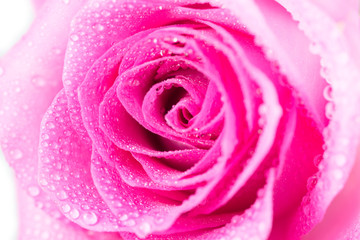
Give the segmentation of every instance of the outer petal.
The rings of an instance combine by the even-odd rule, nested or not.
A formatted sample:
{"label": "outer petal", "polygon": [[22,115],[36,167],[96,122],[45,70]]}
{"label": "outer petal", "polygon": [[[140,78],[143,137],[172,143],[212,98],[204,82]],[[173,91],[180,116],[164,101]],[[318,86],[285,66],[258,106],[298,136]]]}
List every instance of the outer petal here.
{"label": "outer petal", "polygon": [[[67,41],[66,37],[69,31],[69,24],[72,17],[82,5],[84,1],[76,1],[67,5],[60,1],[50,0],[44,6],[44,11],[39,12],[36,19],[29,32],[23,38],[4,58],[0,60],[0,130],[1,146],[4,152],[5,157],[14,169],[22,187],[28,189],[29,194],[34,196],[39,201],[47,202],[46,197],[41,190],[37,189],[37,165],[38,160],[37,151],[39,140],[39,131],[41,119],[46,109],[50,104],[53,98],[60,88],[64,54]],[[49,204],[40,204],[50,211],[53,205]]]}
{"label": "outer petal", "polygon": [[[359,125],[356,119],[359,119],[358,103],[360,102],[360,84],[358,80],[360,75],[347,41],[346,35],[336,22],[333,21],[326,13],[315,7],[308,1],[279,0],[292,14],[295,19],[299,20],[300,26],[310,39],[314,40],[317,47],[317,51],[322,58],[323,70],[326,74],[327,81],[331,82],[333,102],[328,104],[331,108],[335,107],[334,111],[331,112],[332,118],[330,123],[325,132],[326,151],[323,156],[325,160],[318,166],[321,174],[314,189],[305,196],[296,216],[297,221],[297,227],[293,226],[298,235],[305,234],[321,221],[330,203],[343,187],[348,177],[354,163],[356,150],[359,138]],[[297,237],[293,235],[291,239]]]}
{"label": "outer petal", "polygon": [[72,126],[68,112],[67,105],[67,100],[63,89],[57,96],[45,115],[42,123],[41,134],[41,138],[39,150],[39,181],[42,187],[57,204],[65,215],[72,221],[86,228],[97,231],[117,231],[117,223],[111,220],[115,217],[101,198],[95,186],[90,172],[91,156],[91,144],[80,137],[75,131]]}
{"label": "outer petal", "polygon": [[305,240],[314,240],[318,239],[329,240],[335,239],[339,240],[356,239],[360,239],[360,193],[358,187],[360,180],[360,158],[359,151],[358,149],[357,160],[351,172],[346,184],[342,190],[334,199],[327,210],[323,220],[311,231],[302,239]]}
{"label": "outer petal", "polygon": [[20,222],[20,229],[18,239],[21,240],[37,240],[41,239],[58,240],[119,240],[123,239],[116,233],[98,233],[91,231],[86,230],[73,223],[69,221],[61,221],[57,218],[53,216],[48,215],[36,206],[34,200],[30,197],[24,191],[19,188],[18,191]]}
{"label": "outer petal", "polygon": [[[268,58],[278,63],[281,71],[286,77],[290,84],[299,95],[320,130],[323,129],[327,121],[323,110],[325,105],[325,100],[322,96],[322,92],[327,83],[320,77],[320,62],[318,57],[313,55],[308,51],[310,42],[298,28],[296,24],[286,10],[276,3],[272,1],[234,1],[226,0],[221,2],[223,6],[232,10],[233,12],[255,37],[256,41],[263,46]],[[242,9],[248,9],[244,12]]]}

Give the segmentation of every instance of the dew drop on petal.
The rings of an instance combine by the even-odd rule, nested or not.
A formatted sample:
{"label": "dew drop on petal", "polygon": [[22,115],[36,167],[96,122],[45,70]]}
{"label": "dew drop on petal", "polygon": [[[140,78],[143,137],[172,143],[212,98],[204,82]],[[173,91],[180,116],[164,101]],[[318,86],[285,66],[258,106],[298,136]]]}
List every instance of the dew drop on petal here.
{"label": "dew drop on petal", "polygon": [[333,102],[328,102],[325,106],[325,114],[328,119],[332,119],[334,112],[335,106]]}
{"label": "dew drop on petal", "polygon": [[93,27],[94,30],[97,31],[102,31],[106,28],[101,24],[95,24]]}
{"label": "dew drop on petal", "polygon": [[73,34],[70,36],[71,40],[75,42],[79,40],[79,36],[75,34]]}
{"label": "dew drop on petal", "polygon": [[329,85],[327,85],[324,89],[323,94],[324,98],[329,101],[332,101],[333,97],[332,99],[332,87]]}
{"label": "dew drop on petal", "polygon": [[131,227],[136,225],[136,224],[135,220],[131,219],[130,220],[124,223],[126,225]]}
{"label": "dew drop on petal", "polygon": [[63,190],[60,191],[56,194],[58,199],[60,200],[64,200],[68,198],[68,197],[67,193]]}
{"label": "dew drop on petal", "polygon": [[32,196],[34,197],[39,195],[40,194],[40,190],[39,187],[35,186],[32,186],[28,187],[28,193]]}
{"label": "dew drop on petal", "polygon": [[64,206],[63,204],[61,208],[64,213],[68,213],[71,209],[71,208],[68,204],[64,204]]}
{"label": "dew drop on petal", "polygon": [[317,154],[319,155],[315,156],[314,161],[313,159],[314,162],[314,164],[317,168],[319,165],[322,161],[322,155],[321,154]]}
{"label": "dew drop on petal", "polygon": [[88,225],[94,225],[98,222],[98,218],[96,214],[92,212],[88,212],[84,214],[83,217],[84,223]]}
{"label": "dew drop on petal", "polygon": [[126,214],[125,214],[120,217],[120,221],[126,221],[128,219],[128,215]]}
{"label": "dew drop on petal", "polygon": [[318,179],[316,176],[311,176],[310,178],[309,176],[307,183],[307,187],[308,191],[311,191],[316,186]]}
{"label": "dew drop on petal", "polygon": [[156,218],[155,221],[156,224],[162,224],[164,221],[164,219],[162,218]]}
{"label": "dew drop on petal", "polygon": [[10,152],[10,153],[13,159],[17,160],[22,158],[23,156],[23,154],[21,150],[17,149]]}
{"label": "dew drop on petal", "polygon": [[108,11],[107,10],[103,10],[101,13],[102,16],[107,17],[111,15],[112,14]]}
{"label": "dew drop on petal", "polygon": [[74,219],[75,219],[79,218],[80,214],[78,210],[77,209],[73,209],[70,213],[70,217]]}
{"label": "dew drop on petal", "polygon": [[146,235],[151,232],[151,225],[149,223],[145,222],[144,222],[139,226],[139,230],[145,235]]}
{"label": "dew drop on petal", "polygon": [[61,1],[65,4],[69,4],[70,0],[63,0]]}

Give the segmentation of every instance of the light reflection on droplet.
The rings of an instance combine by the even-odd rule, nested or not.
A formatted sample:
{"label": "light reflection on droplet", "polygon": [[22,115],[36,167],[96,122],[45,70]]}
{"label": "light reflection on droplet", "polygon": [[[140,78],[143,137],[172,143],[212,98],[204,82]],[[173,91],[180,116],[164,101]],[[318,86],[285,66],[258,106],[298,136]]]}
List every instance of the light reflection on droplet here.
{"label": "light reflection on droplet", "polygon": [[96,214],[92,212],[87,212],[89,213],[85,213],[83,216],[84,223],[88,225],[94,225],[98,222],[98,218]]}

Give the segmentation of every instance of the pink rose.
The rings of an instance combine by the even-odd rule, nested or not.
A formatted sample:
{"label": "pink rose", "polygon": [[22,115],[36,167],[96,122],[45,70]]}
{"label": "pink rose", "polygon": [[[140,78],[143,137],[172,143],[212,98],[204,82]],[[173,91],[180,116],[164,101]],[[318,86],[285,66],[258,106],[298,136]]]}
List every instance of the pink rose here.
{"label": "pink rose", "polygon": [[[16,174],[20,188],[20,239],[280,239],[297,239],[308,234],[304,239],[341,239],[358,238],[360,205],[351,206],[351,198],[360,198],[357,189],[352,187],[359,177],[356,155],[359,136],[359,56],[359,19],[357,2],[350,0],[345,7],[341,2],[280,0],[276,1],[204,1],[176,0],[142,1],[99,0],[89,1],[50,0],[36,2],[38,15],[28,34],[0,61],[1,107],[0,133],[2,150]],[[340,211],[342,223],[331,229]]]}

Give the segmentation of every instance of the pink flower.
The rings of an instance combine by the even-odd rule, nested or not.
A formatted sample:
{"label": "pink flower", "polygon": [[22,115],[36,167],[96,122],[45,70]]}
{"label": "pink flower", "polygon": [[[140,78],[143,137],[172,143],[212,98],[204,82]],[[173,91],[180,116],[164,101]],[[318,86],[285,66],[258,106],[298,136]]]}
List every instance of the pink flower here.
{"label": "pink flower", "polygon": [[[350,207],[348,201],[360,194],[352,186],[358,180],[356,154],[359,136],[359,58],[359,18],[356,0],[343,7],[340,2],[280,0],[276,1],[193,1],[185,0],[139,1],[101,0],[88,1],[35,1],[39,10],[37,18],[29,32],[0,62],[1,106],[0,134],[2,150],[15,171],[20,187],[19,193],[22,218],[20,239],[295,239],[307,234],[306,239],[345,239],[358,238],[359,206]],[[343,222],[329,232],[341,206]]]}

